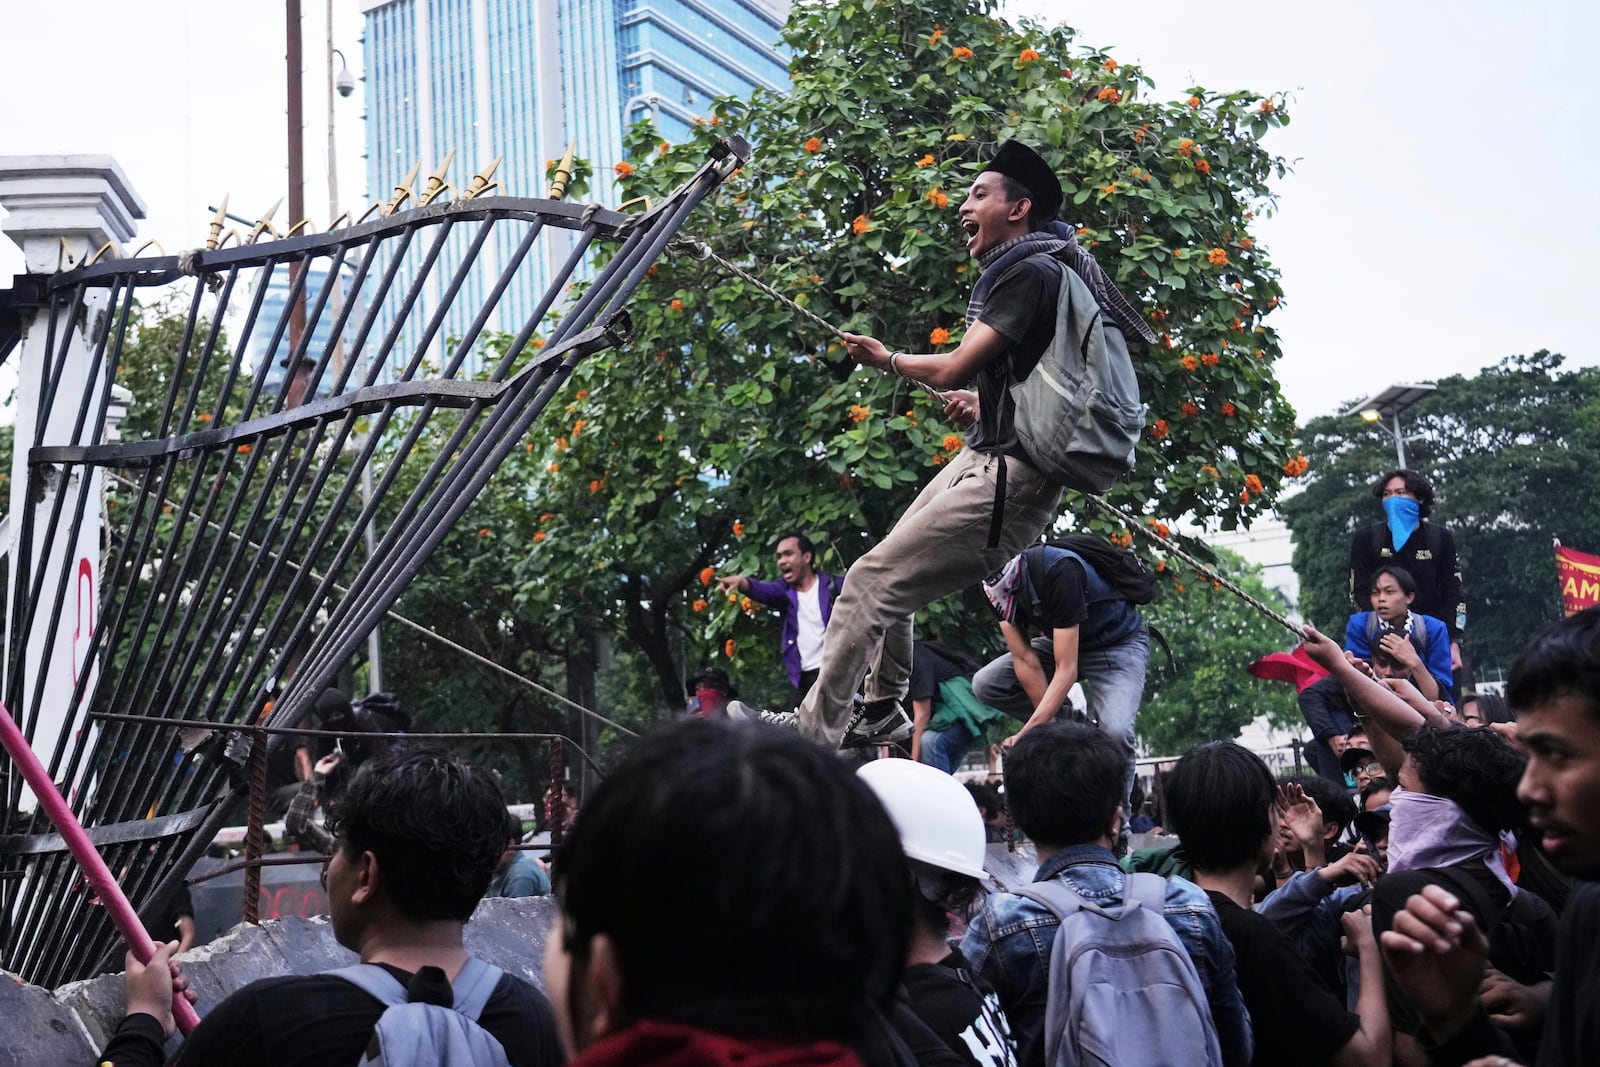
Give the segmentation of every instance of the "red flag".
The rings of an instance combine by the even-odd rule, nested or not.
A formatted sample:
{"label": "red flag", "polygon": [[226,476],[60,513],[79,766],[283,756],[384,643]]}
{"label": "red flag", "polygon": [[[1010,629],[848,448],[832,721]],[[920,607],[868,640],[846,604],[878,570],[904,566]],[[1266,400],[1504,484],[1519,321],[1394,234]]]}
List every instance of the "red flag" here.
{"label": "red flag", "polygon": [[1302,644],[1290,652],[1277,652],[1266,655],[1251,663],[1247,669],[1253,676],[1266,680],[1280,680],[1294,684],[1298,693],[1327,674],[1326,670],[1310,658]]}
{"label": "red flag", "polygon": [[1568,617],[1589,607],[1600,606],[1600,557],[1564,547],[1557,541],[1555,549],[1559,583],[1563,597],[1565,613]]}

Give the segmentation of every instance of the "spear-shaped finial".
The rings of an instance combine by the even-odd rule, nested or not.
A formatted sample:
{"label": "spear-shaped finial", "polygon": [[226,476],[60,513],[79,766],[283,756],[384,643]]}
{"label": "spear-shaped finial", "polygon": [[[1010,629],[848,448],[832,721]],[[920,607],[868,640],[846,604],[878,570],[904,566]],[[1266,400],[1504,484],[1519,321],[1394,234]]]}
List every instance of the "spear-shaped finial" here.
{"label": "spear-shaped finial", "polygon": [[279,233],[270,221],[284,201],[281,196],[255,223],[245,243],[254,245],[262,233],[270,231],[275,238]]}
{"label": "spear-shaped finial", "polygon": [[556,200],[562,200],[571,181],[575,151],[575,140],[569,144],[563,157],[554,173],[548,194],[549,199]]}
{"label": "spear-shaped finial", "polygon": [[417,203],[418,208],[430,203],[445,190],[449,189],[453,191],[454,187],[443,179],[456,153],[456,149],[452,147],[443,161],[438,167],[428,178],[421,196]]}
{"label": "spear-shaped finial", "polygon": [[461,194],[460,199],[472,199],[482,194],[492,188],[500,188],[500,183],[491,180],[505,156],[497,156],[494,161],[474,176],[468,186]]}
{"label": "spear-shaped finial", "polygon": [[406,199],[415,199],[413,191],[414,184],[420,171],[421,163],[419,159],[411,171],[395,189],[395,194],[382,211],[382,215],[386,216],[394,213]]}
{"label": "spear-shaped finial", "polygon": [[211,222],[206,245],[207,250],[216,250],[227,218],[227,210],[230,194],[225,194],[221,201]]}

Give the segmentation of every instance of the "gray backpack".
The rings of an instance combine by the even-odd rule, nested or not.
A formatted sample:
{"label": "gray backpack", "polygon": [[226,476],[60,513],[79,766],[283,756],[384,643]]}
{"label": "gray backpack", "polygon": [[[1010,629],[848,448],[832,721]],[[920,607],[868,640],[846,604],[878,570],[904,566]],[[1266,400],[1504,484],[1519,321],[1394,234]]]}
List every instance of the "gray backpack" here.
{"label": "gray backpack", "polygon": [[1105,907],[1083,898],[1060,879],[1032,883],[1016,892],[1049,908],[1061,921],[1051,951],[1045,1029],[1045,1063],[1051,1067],[1192,1067],[1222,1064],[1222,1056],[1207,997],[1192,960],[1163,915],[1166,881],[1153,873],[1127,875],[1123,902]]}
{"label": "gray backpack", "polygon": [[325,972],[353,984],[387,1005],[375,1027],[374,1036],[360,1064],[368,1067],[509,1067],[509,1058],[501,1042],[481,1026],[477,1021],[504,973],[500,968],[470,957],[453,983],[453,1007],[409,1001],[406,988],[387,970],[375,964],[361,964]]}
{"label": "gray backpack", "polygon": [[1144,428],[1145,414],[1127,344],[1119,328],[1104,323],[1094,295],[1069,266],[1051,257],[1063,275],[1054,338],[1029,375],[1010,389],[1015,405],[1015,429],[1018,441],[1035,466],[1053,482],[1078,491],[1102,493],[1133,467],[1135,447]]}

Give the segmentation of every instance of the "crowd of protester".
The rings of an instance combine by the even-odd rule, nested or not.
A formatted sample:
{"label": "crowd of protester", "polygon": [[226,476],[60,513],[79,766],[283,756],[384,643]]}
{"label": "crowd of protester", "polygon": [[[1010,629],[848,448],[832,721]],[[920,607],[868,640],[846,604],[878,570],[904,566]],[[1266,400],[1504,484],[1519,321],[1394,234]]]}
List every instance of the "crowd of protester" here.
{"label": "crowd of protester", "polygon": [[[1311,627],[1307,650],[1344,689],[1362,729],[1345,749],[1361,788],[1319,776],[1279,782],[1258,756],[1229,741],[1189,751],[1163,780],[1166,846],[1118,858],[1126,810],[1125,751],[1116,736],[1066,719],[1038,723],[1007,751],[1000,795],[906,758],[851,764],[793,733],[756,722],[690,717],[643,740],[588,798],[552,865],[557,911],[546,940],[543,989],[469,961],[460,932],[491,881],[508,877],[518,828],[491,777],[443,753],[402,748],[367,761],[332,802],[327,882],[334,936],[396,993],[387,1001],[344,972],[260,980],[222,1001],[176,1053],[178,1063],[351,1063],[397,1033],[437,1036],[448,1028],[431,1015],[399,1025],[393,1003],[454,1017],[495,1063],[827,1065],[996,1064],[1586,1064],[1600,1061],[1600,1023],[1588,1008],[1600,968],[1600,895],[1583,879],[1600,872],[1600,608],[1573,616],[1533,640],[1512,671],[1505,702],[1517,719],[1510,730],[1479,728],[1425,697],[1408,674],[1375,672]],[[171,995],[187,986],[166,945],[147,966],[128,959],[128,1017],[100,1060],[123,1065],[161,1062],[172,1024]],[[1030,841],[1039,865],[1032,882],[1004,890],[984,874],[996,838]]]}

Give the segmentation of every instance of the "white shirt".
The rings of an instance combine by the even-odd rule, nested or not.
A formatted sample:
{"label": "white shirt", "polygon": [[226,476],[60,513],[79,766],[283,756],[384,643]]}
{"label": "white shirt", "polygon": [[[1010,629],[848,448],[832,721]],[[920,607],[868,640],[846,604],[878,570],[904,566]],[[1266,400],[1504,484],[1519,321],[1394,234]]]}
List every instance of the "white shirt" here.
{"label": "white shirt", "polygon": [[807,591],[796,590],[798,607],[797,616],[797,645],[802,671],[820,669],[823,648],[824,626],[821,614],[819,596],[821,581],[820,576]]}

